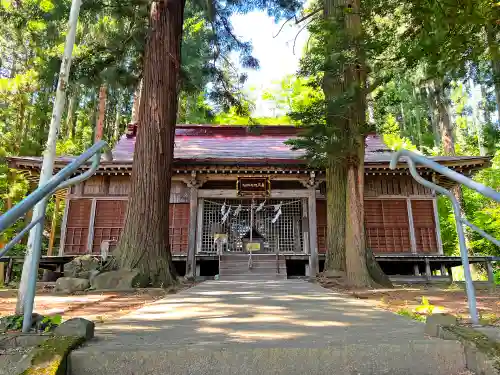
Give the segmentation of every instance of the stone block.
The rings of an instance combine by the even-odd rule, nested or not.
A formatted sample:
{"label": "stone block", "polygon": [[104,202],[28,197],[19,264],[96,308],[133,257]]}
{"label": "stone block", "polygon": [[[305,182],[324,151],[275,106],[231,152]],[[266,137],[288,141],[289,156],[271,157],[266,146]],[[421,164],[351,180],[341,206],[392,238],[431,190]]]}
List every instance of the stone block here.
{"label": "stone block", "polygon": [[89,288],[90,284],[89,280],[81,278],[62,277],[56,281],[55,292],[72,293],[78,291],[83,291]]}
{"label": "stone block", "polygon": [[72,318],[62,323],[62,324],[55,328],[54,334],[58,336],[72,336],[85,338],[85,340],[91,340],[94,336],[94,330],[95,326],[94,322],[81,318]]}
{"label": "stone block", "polygon": [[[100,266],[99,260],[91,255],[84,255],[74,258],[71,262],[64,264],[64,277],[82,278],[83,275],[88,275],[89,271],[97,270]],[[84,279],[89,277],[83,277]]]}
{"label": "stone block", "polygon": [[117,270],[102,273],[96,276],[92,280],[92,288],[98,290],[127,290],[144,287],[148,286],[149,280],[140,274],[139,270]]}
{"label": "stone block", "polygon": [[443,314],[433,314],[428,316],[426,320],[425,329],[425,333],[429,335],[434,337],[438,337],[439,333],[439,326],[444,326],[444,327],[458,324],[457,323],[457,319],[455,316],[448,314]]}

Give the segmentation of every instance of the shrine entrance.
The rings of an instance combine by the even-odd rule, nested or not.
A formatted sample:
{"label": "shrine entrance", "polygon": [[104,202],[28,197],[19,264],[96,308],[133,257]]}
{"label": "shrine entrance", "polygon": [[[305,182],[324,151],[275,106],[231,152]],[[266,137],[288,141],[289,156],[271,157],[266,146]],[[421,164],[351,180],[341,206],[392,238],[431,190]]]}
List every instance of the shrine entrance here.
{"label": "shrine entrance", "polygon": [[298,253],[304,253],[304,236],[308,229],[308,221],[305,208],[307,203],[303,198],[287,199],[241,198],[237,199],[203,199],[202,220],[201,252],[206,253]]}

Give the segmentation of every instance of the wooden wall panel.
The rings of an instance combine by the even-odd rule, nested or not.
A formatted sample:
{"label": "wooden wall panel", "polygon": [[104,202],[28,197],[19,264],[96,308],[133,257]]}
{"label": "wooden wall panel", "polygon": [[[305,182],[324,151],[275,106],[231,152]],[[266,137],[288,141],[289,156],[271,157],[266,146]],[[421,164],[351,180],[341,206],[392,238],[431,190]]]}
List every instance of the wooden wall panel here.
{"label": "wooden wall panel", "polygon": [[92,252],[98,254],[99,254],[102,241],[110,241],[110,250],[114,249],[121,234],[124,224],[127,201],[123,200],[97,200],[96,205],[96,213],[94,223],[94,236],[92,246]]}
{"label": "wooden wall panel", "polygon": [[189,203],[190,199],[189,189],[186,184],[180,181],[173,181],[171,187],[170,199],[170,203]]}
{"label": "wooden wall panel", "polygon": [[109,189],[109,195],[114,196],[126,196],[129,194],[130,188],[130,176],[110,176]]}
{"label": "wooden wall panel", "polygon": [[409,196],[424,195],[428,196],[432,195],[432,191],[422,185],[417,183],[411,176],[398,176],[376,175],[367,175],[365,178],[365,197],[376,197],[386,195],[394,195]]}
{"label": "wooden wall panel", "polygon": [[411,247],[409,231],[409,224],[406,199],[388,199],[386,200],[365,200],[365,225],[367,246],[372,249],[374,253],[404,253],[411,252]]}
{"label": "wooden wall panel", "polygon": [[412,200],[411,204],[412,208],[417,250],[418,253],[438,253],[438,248],[436,236],[436,226],[433,205],[433,200]]}
{"label": "wooden wall panel", "polygon": [[171,250],[172,254],[187,253],[188,247],[189,222],[190,208],[189,203],[176,203],[174,204],[170,204],[169,211],[170,216],[169,217],[169,233]]}
{"label": "wooden wall panel", "polygon": [[105,187],[104,180],[105,180],[104,176],[93,176],[93,177],[85,181],[83,187],[83,195],[88,196],[102,195],[105,194]]}
{"label": "wooden wall panel", "polygon": [[321,253],[326,253],[327,245],[326,233],[327,229],[327,215],[326,208],[327,210],[326,200],[317,200],[316,205],[317,230],[317,234],[318,252]]}
{"label": "wooden wall panel", "polygon": [[64,245],[64,253],[72,255],[75,254],[85,254],[87,251],[87,244],[89,225],[91,206],[91,199],[75,199],[69,201],[68,217],[66,223],[66,231]]}

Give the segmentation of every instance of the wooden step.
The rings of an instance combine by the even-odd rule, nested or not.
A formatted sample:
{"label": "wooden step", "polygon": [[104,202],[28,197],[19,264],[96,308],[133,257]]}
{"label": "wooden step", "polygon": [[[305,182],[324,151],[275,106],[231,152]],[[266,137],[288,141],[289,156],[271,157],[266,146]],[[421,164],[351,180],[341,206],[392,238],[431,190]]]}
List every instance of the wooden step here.
{"label": "wooden step", "polygon": [[243,280],[247,279],[258,280],[264,280],[287,279],[286,261],[282,255],[277,259],[275,254],[252,254],[252,268],[248,267],[250,257],[249,254],[225,254],[220,257],[219,268],[219,276],[221,280]]}

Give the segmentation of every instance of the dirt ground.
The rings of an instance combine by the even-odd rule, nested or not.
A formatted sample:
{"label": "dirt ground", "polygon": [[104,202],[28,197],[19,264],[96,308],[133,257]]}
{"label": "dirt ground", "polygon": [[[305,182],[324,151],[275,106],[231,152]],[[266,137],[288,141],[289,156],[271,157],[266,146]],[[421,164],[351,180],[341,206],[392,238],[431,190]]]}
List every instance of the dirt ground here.
{"label": "dirt ground", "polygon": [[[167,294],[175,293],[187,287],[183,286],[169,290],[153,288],[142,289],[134,292],[82,292],[77,294],[67,295],[59,294],[55,293],[50,286],[40,286],[37,292],[34,311],[43,315],[61,315],[64,320],[74,317],[82,317],[100,323],[115,319],[156,300],[160,299]],[[0,317],[13,314],[15,310],[17,295],[17,289],[0,289]]]}
{"label": "dirt ground", "polygon": [[[427,306],[431,305],[431,309],[433,313],[443,312],[453,314],[460,318],[464,323],[468,321],[468,306],[465,292],[462,285],[454,285],[440,287],[432,286],[421,286],[417,285],[405,286],[397,286],[393,289],[365,290],[348,291],[344,289],[343,291],[351,294],[356,298],[365,299],[371,302],[378,307],[398,313],[405,312],[417,313],[422,315],[426,315],[428,310],[424,307],[426,304],[422,302],[423,297],[428,300]],[[481,318],[484,324],[500,325],[500,286],[494,291],[490,291],[486,288],[476,289],[476,297],[478,310]],[[339,289],[333,286],[325,285],[324,286],[334,290]]]}

